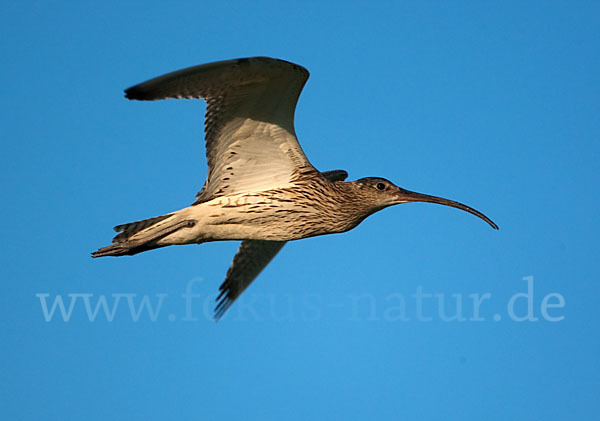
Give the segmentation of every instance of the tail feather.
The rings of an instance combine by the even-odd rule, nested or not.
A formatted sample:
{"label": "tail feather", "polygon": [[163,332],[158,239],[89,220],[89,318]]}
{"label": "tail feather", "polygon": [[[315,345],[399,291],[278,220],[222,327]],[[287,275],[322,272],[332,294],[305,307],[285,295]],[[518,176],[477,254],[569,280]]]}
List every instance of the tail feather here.
{"label": "tail feather", "polygon": [[156,245],[152,246],[148,245],[134,246],[126,242],[122,243],[118,243],[103,247],[92,253],[93,258],[109,256],[116,256],[133,255],[145,251],[161,247]]}
{"label": "tail feather", "polygon": [[[116,256],[131,255],[157,248],[162,247],[169,244],[156,244],[159,240],[183,228],[188,228],[192,227],[196,224],[195,220],[180,220],[169,223],[160,224],[158,223],[174,215],[168,214],[140,221],[119,225],[113,228],[120,233],[112,239],[114,244],[99,249],[92,253],[92,257]],[[137,233],[142,233],[136,236]]]}
{"label": "tail feather", "polygon": [[128,223],[115,226],[114,231],[120,233],[114,237],[113,242],[123,242],[138,232],[155,224],[173,215],[171,214],[167,214],[143,220]]}

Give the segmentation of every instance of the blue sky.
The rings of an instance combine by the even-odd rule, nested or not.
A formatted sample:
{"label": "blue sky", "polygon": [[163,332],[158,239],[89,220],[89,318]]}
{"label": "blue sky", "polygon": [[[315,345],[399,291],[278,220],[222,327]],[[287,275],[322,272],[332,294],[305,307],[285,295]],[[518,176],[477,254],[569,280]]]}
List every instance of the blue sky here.
{"label": "blue sky", "polygon": [[[117,2],[9,2],[0,5],[0,44],[2,48],[2,220],[1,384],[0,411],[9,419],[406,419],[588,419],[598,413],[599,374],[598,165],[600,158],[600,6],[595,2],[336,2]],[[319,170],[345,168],[353,179],[380,175],[405,188],[462,201],[488,214],[501,228],[497,232],[470,214],[426,203],[401,205],[379,212],[349,233],[289,243],[219,324],[209,319],[214,297],[238,245],[218,243],[167,248],[127,258],[93,260],[88,253],[109,243],[116,224],[158,215],[190,205],[206,174],[202,131],[204,104],[200,101],[130,102],[123,97],[122,89],[169,71],[206,62],[258,55],[281,58],[304,65],[312,72],[296,112],[296,130],[307,156]],[[103,298],[115,314],[87,314]],[[48,315],[58,296],[72,312],[65,320],[58,309]]]}

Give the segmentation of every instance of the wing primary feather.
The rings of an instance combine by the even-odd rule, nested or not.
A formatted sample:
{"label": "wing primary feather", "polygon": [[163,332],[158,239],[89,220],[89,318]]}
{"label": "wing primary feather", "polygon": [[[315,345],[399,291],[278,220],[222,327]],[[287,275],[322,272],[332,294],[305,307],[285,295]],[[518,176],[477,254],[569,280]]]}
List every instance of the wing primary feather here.
{"label": "wing primary feather", "polygon": [[220,293],[216,300],[215,314],[214,318],[218,321],[232,304],[269,263],[281,249],[286,242],[254,240],[245,240],[241,244],[226,275],[226,279],[219,288]]}

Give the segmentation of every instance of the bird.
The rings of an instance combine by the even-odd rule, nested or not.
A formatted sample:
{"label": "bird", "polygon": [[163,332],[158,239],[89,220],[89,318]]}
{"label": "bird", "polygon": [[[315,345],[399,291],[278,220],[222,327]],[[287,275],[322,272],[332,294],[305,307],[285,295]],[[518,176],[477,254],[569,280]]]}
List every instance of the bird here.
{"label": "bird", "polygon": [[297,139],[294,126],[295,109],[301,92],[309,76],[308,70],[298,64],[268,57],[250,57],[216,62],[190,67],[160,76],[126,89],[125,97],[131,100],[149,101],[173,98],[206,100],[205,125],[205,138],[208,173],[204,185],[190,206],[167,214],[116,226],[113,243],[92,253],[93,257],[133,255],[150,250],[172,245],[197,244],[215,241],[241,240],[241,244],[219,290],[214,316],[218,321],[288,241],[349,231],[374,213],[393,205],[414,202],[430,202],[457,208],[481,218],[495,230],[499,227],[484,214],[462,203],[404,189],[381,177],[367,177],[347,182],[348,173],[344,170],[319,171],[308,160]]}

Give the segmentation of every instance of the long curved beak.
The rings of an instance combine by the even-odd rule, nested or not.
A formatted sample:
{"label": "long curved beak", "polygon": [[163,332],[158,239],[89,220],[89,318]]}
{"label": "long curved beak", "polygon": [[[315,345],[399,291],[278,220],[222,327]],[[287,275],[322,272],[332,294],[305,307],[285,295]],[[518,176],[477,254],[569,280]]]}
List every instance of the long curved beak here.
{"label": "long curved beak", "polygon": [[456,208],[472,214],[487,222],[492,228],[498,230],[498,226],[490,219],[482,213],[468,206],[458,202],[438,197],[405,190],[400,188],[398,195],[398,200],[400,203],[415,202],[422,202],[435,203]]}

